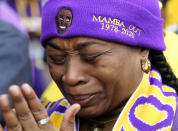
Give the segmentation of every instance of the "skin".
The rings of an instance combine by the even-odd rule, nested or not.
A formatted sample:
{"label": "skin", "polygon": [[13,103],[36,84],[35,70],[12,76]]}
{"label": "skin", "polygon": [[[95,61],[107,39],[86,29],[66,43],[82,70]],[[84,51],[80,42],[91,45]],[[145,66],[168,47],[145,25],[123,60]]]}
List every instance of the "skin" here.
{"label": "skin", "polygon": [[[123,105],[119,105],[124,101],[129,98],[141,81],[143,75],[140,64],[141,59],[148,56],[148,50],[127,46],[121,43],[114,43],[96,39],[83,37],[76,37],[68,39],[54,38],[48,41],[47,46],[47,52],[48,56],[47,60],[49,67],[50,73],[54,81],[55,81],[65,97],[68,99],[71,104],[78,103],[81,105],[81,109],[79,113],[80,117],[97,117],[102,115],[108,113],[109,116],[120,113]],[[83,104],[81,101],[86,98],[91,100],[87,104]],[[93,56],[97,56],[95,60]]]}
{"label": "skin", "polygon": [[[141,70],[141,66],[140,61],[146,57],[148,57],[148,50],[144,49],[127,46],[120,43],[115,43],[84,37],[77,37],[68,39],[54,38],[48,41],[47,50],[48,58],[47,60],[50,72],[52,77],[57,84],[64,95],[72,105],[65,113],[62,125],[60,131],[69,131],[73,130],[73,126],[76,114],[85,120],[81,124],[81,130],[86,129],[88,120],[87,118],[91,117],[101,121],[110,120],[114,118],[117,118],[124,106],[127,100],[139,85],[143,76],[143,72]],[[17,86],[12,86],[9,88],[9,92],[12,98],[14,105],[14,109],[11,108],[9,102],[7,95],[0,95],[0,106],[8,131],[22,131],[23,128],[26,131],[57,131],[50,120],[46,125],[38,125],[37,121],[48,117],[46,110],[44,108],[40,102],[32,88],[29,85],[25,84],[20,88]],[[104,130],[111,130],[115,121],[113,121],[105,126]],[[0,128],[0,131],[3,131],[3,128]]]}
{"label": "skin", "polygon": [[[40,120],[48,117],[46,110],[40,102],[37,96],[32,88],[27,84],[23,84],[21,88],[17,87],[19,86],[14,85],[9,88],[9,92],[12,98],[14,105],[14,109],[11,108],[10,105],[7,95],[0,95],[0,106],[3,116],[5,122],[7,127],[8,131],[53,131],[57,131],[57,130],[53,125],[51,121],[44,125],[38,125],[36,122]],[[74,104],[68,109],[66,111],[64,115],[63,122],[61,126],[61,130],[59,131],[70,131],[74,130],[73,127],[75,116],[78,112],[80,109],[80,105],[76,104]],[[4,130],[0,124],[0,131],[4,131]]]}

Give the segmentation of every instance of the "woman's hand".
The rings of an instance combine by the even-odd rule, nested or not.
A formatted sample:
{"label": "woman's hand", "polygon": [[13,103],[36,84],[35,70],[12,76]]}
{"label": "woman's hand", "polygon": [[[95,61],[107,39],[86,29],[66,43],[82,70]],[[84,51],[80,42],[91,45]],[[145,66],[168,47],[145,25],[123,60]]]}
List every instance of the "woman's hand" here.
{"label": "woman's hand", "polygon": [[[57,131],[57,129],[53,126],[52,122],[48,119],[48,115],[46,110],[42,104],[41,105],[40,101],[33,90],[29,85],[25,84],[23,84],[21,89],[17,86],[11,86],[9,89],[9,93],[12,98],[14,106],[14,109],[11,108],[9,100],[7,95],[1,95],[0,98],[0,107],[2,111],[3,117],[7,127],[8,131]],[[73,131],[75,116],[78,112],[80,110],[80,106],[78,104],[74,104],[65,112],[63,122],[61,126],[61,131]],[[44,120],[48,120],[44,123],[39,124],[39,121],[44,119]],[[1,126],[0,131],[4,130]]]}

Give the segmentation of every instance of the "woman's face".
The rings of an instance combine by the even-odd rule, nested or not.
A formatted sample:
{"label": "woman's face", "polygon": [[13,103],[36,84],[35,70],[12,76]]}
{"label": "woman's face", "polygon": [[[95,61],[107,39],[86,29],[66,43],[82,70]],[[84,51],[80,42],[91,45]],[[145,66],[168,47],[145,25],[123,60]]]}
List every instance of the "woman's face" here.
{"label": "woman's face", "polygon": [[77,37],[73,38],[53,38],[47,42],[47,62],[49,66],[50,73],[52,77],[65,97],[68,99],[71,104],[78,103],[82,106],[79,115],[83,117],[93,117],[101,115],[107,112],[108,113],[114,112],[121,108],[121,103],[129,97],[134,91],[139,84],[142,78],[142,73],[141,69],[140,62],[143,56],[143,51],[139,48],[135,48],[121,44],[117,43],[113,43],[96,39],[83,37]]}

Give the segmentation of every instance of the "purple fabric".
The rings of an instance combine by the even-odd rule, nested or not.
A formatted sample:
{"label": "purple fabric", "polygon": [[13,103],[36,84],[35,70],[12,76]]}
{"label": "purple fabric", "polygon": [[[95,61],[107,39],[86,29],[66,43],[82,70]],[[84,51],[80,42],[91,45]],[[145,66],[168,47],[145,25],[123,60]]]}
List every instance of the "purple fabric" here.
{"label": "purple fabric", "polygon": [[7,2],[2,1],[0,3],[0,19],[1,19],[13,25],[22,32],[28,37],[27,31],[25,29],[22,24],[21,22],[20,24],[20,19],[16,12],[6,3]]}
{"label": "purple fabric", "polygon": [[[163,28],[163,21],[157,1],[153,0],[119,0],[84,0],[86,1],[80,0],[49,0],[45,5],[42,10],[42,29],[41,42],[45,48],[45,41],[52,37],[64,37],[83,36],[96,38],[111,41],[124,43],[129,45],[145,47],[157,50],[165,50],[166,48],[164,41]],[[57,30],[56,20],[56,16],[60,9],[65,7],[65,8],[69,8],[72,12],[73,16],[72,24],[69,28],[65,34],[59,34]],[[111,21],[108,23],[109,19]]]}
{"label": "purple fabric", "polygon": [[16,5],[15,0],[6,0],[7,2],[10,6],[11,7],[16,11]]}
{"label": "purple fabric", "polygon": [[[144,96],[138,98],[130,110],[129,116],[129,120],[136,129],[140,131],[155,131],[159,129],[163,128],[172,124],[172,121],[174,117],[174,112],[173,108],[169,105],[163,105],[160,101],[159,99],[152,95],[151,94],[148,98]],[[167,115],[167,118],[162,121],[157,123],[154,125],[150,125],[137,118],[135,115],[136,109],[139,105],[144,105],[145,103],[150,104],[157,108],[160,111],[165,111]]]}
{"label": "purple fabric", "polygon": [[[59,104],[61,101],[65,99],[66,98],[63,98],[59,100],[52,105],[52,107],[50,107],[47,111],[49,116],[51,116],[51,115],[55,110],[61,113],[64,113],[67,108],[68,107],[65,107]],[[46,105],[46,107],[47,107],[47,106]]]}
{"label": "purple fabric", "polygon": [[177,102],[176,113],[175,118],[173,124],[172,131],[178,131],[178,99],[177,97]]}
{"label": "purple fabric", "polygon": [[37,95],[39,99],[46,88],[45,83],[45,81],[44,75],[42,71],[43,70],[41,70],[36,67],[35,66],[33,61],[31,59],[32,73],[32,86],[35,91],[35,92]]}

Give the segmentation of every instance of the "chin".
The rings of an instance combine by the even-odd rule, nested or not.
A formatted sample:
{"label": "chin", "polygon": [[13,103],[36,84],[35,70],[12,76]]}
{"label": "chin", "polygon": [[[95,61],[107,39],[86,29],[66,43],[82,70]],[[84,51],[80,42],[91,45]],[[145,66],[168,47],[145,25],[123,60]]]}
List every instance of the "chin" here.
{"label": "chin", "polygon": [[78,114],[80,117],[89,118],[96,117],[102,115],[104,112],[96,109],[98,108],[96,107],[82,107]]}

